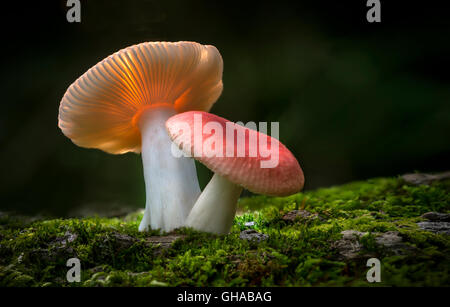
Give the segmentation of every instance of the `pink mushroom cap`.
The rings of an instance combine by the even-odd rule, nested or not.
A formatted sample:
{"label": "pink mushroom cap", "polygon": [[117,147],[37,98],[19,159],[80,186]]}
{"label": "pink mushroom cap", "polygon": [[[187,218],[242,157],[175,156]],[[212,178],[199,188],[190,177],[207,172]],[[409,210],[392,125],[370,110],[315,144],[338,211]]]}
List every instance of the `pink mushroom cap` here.
{"label": "pink mushroom cap", "polygon": [[[242,126],[210,113],[198,111],[190,111],[174,115],[166,121],[166,127],[169,135],[172,140],[184,154],[189,155],[203,164],[211,170],[227,179],[235,184],[255,193],[273,196],[286,196],[300,192],[304,185],[304,174],[297,160],[291,152],[277,139],[260,132]],[[261,167],[263,161],[267,161],[274,158],[279,162],[273,167]],[[266,154],[262,155],[259,147],[260,141],[266,141]],[[244,144],[245,141],[245,154],[238,157],[238,148]],[[230,142],[235,144],[231,147],[234,152],[229,149],[227,154],[227,146]],[[226,133],[228,127],[234,129],[234,134]],[[223,133],[218,133],[219,128],[211,129],[215,124],[216,128],[220,126]],[[267,152],[268,152],[277,156],[267,156]],[[273,146],[279,149],[272,151]],[[207,125],[211,128],[204,129]],[[201,117],[201,122],[197,121]]]}

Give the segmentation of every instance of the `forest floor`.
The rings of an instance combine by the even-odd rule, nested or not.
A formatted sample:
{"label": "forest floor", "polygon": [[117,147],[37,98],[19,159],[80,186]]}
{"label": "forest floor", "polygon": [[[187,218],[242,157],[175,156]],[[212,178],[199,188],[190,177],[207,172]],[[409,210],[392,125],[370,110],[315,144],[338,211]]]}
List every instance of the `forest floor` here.
{"label": "forest floor", "polygon": [[[141,211],[114,218],[94,217],[60,219],[40,217],[28,217],[6,212],[0,212],[0,286],[240,286],[450,286],[450,180],[443,177],[416,174],[394,178],[379,178],[301,193],[287,197],[270,197],[258,196],[240,199],[238,212],[230,235],[218,236],[182,228],[165,235],[155,231],[140,234],[138,227],[142,215]],[[78,258],[81,265],[81,281],[69,283],[66,278],[69,268],[66,261],[71,258]],[[380,282],[368,283],[366,275],[371,268],[366,263],[371,258],[377,258],[381,263]]]}

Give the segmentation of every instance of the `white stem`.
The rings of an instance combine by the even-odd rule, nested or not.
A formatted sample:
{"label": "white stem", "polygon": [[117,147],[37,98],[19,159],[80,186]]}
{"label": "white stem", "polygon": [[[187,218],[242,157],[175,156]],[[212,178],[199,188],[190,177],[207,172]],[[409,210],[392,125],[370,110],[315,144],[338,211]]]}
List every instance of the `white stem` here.
{"label": "white stem", "polygon": [[167,232],[184,225],[187,216],[201,192],[199,187],[194,160],[183,156],[178,158],[173,156],[171,150],[171,141],[166,130],[165,125],[166,120],[177,112],[171,107],[158,106],[144,111],[139,118],[138,124],[141,131],[142,141],[142,157],[146,191],[146,206],[144,215],[139,227],[139,231],[146,231],[149,227],[152,229],[160,229]]}
{"label": "white stem", "polygon": [[186,222],[186,227],[191,227],[197,230],[219,234],[227,234],[231,229],[236,212],[237,205],[237,201],[241,193],[243,188],[233,183],[216,173],[202,192],[188,216]]}

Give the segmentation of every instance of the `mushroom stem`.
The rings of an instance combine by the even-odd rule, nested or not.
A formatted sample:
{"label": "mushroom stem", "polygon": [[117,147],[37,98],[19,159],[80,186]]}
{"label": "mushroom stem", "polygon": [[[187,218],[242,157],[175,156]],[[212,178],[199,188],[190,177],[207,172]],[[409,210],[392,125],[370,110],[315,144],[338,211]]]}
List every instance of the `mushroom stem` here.
{"label": "mushroom stem", "polygon": [[144,110],[137,121],[141,132],[142,142],[142,158],[146,191],[146,204],[144,216],[139,226],[139,231],[146,231],[149,227],[152,229],[160,229],[164,231],[170,231],[176,228],[184,225],[187,216],[201,192],[199,187],[194,159],[184,157],[173,157],[171,150],[171,141],[168,135],[165,127],[165,123],[168,118],[176,113],[172,106],[157,106],[148,111]]}
{"label": "mushroom stem", "polygon": [[243,189],[242,187],[231,182],[227,179],[215,173],[214,175],[203,191],[194,205],[186,220],[186,226],[202,231],[219,234],[227,234],[231,229],[236,212],[237,206],[237,201]]}

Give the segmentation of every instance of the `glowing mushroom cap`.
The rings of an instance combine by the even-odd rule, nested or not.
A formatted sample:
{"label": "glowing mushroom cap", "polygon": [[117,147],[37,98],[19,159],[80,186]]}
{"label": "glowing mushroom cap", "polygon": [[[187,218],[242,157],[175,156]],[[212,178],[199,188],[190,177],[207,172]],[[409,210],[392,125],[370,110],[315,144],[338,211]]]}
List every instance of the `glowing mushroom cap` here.
{"label": "glowing mushroom cap", "polygon": [[99,149],[116,154],[141,151],[141,134],[136,123],[142,111],[152,107],[165,106],[173,107],[176,113],[192,110],[201,110],[208,111],[222,93],[222,78],[223,62],[220,54],[214,46],[204,45],[193,42],[146,42],[123,49],[101,61],[76,80],[67,90],[60,104],[59,113],[59,126],[65,135],[79,146]]}
{"label": "glowing mushroom cap", "polygon": [[[304,182],[303,172],[297,160],[293,155],[283,144],[273,137],[231,122],[223,118],[206,112],[191,111],[172,116],[167,120],[166,125],[170,138],[186,155],[190,155],[216,173],[234,183],[255,193],[274,196],[284,196],[293,194],[298,192],[303,188]],[[262,167],[264,161],[268,163],[271,159],[278,162],[270,167]],[[262,151],[258,145],[265,140],[267,145],[266,150]],[[238,147],[245,145],[245,155],[239,155]],[[227,125],[229,130],[236,130],[232,133],[227,133]],[[234,146],[227,147],[231,142]],[[257,141],[251,143],[252,139]]]}

